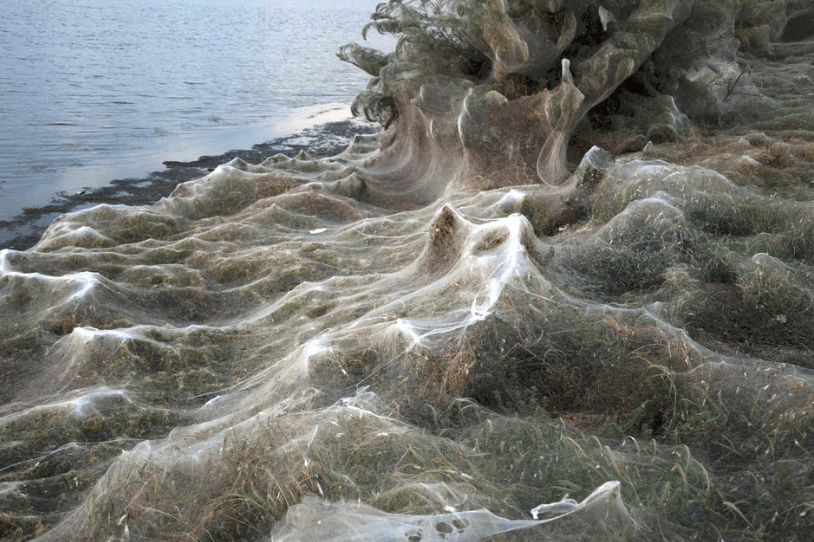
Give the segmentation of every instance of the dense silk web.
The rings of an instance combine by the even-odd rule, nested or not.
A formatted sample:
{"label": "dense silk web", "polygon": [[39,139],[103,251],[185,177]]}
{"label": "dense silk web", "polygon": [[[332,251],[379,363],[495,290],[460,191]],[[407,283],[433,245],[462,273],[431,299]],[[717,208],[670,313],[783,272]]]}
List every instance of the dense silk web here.
{"label": "dense silk web", "polygon": [[[729,132],[707,167],[666,160],[698,124],[737,119],[746,103],[757,112],[774,98],[757,92],[753,73],[738,72],[736,30],[758,44],[783,30],[782,3],[654,2],[394,1],[378,6],[370,29],[399,35],[395,52],[384,54],[350,44],[339,53],[374,77],[354,108],[381,124],[378,134],[359,136],[337,157],[274,156],[257,165],[234,159],[149,207],[101,205],[59,217],[31,251],[0,251],[0,370],[6,385],[0,391],[0,535],[15,540],[391,540],[395,541],[716,539],[722,533],[747,540],[811,529],[814,350],[814,203],[776,182],[772,190],[747,181],[779,164],[811,167],[814,155],[805,139],[780,144],[765,134]],[[814,73],[797,55],[811,46],[787,44],[786,69],[801,87]],[[805,107],[787,100],[791,122],[804,122]],[[701,49],[690,63],[678,52],[690,41]],[[704,158],[700,144],[687,154]]]}

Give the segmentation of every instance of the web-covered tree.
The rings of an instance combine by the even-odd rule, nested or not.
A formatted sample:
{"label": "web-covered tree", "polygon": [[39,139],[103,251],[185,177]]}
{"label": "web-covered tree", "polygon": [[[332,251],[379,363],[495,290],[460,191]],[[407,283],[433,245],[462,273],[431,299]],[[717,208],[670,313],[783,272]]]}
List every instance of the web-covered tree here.
{"label": "web-covered tree", "polygon": [[367,163],[382,184],[409,179],[417,185],[415,204],[434,200],[450,187],[486,188],[542,181],[554,185],[561,184],[589,145],[598,144],[615,153],[642,148],[647,141],[668,141],[684,135],[691,121],[705,123],[729,120],[760,105],[759,93],[750,80],[747,67],[736,62],[736,51],[745,46],[761,53],[759,44],[781,35],[786,18],[784,1],[742,0],[394,0],[378,5],[362,35],[371,30],[398,36],[394,52],[387,54],[352,43],[341,48],[338,56],[373,75],[367,90],[357,97],[353,110],[386,127],[379,154]]}

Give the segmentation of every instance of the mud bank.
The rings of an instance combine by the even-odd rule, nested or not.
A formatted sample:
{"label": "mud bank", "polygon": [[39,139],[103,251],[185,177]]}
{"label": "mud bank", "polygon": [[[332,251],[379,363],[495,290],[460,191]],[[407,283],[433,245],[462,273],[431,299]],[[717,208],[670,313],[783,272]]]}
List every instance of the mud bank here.
{"label": "mud bank", "polygon": [[0,221],[0,248],[9,248],[17,250],[25,250],[36,244],[49,224],[60,215],[98,204],[144,205],[153,203],[169,195],[179,183],[199,178],[219,165],[236,158],[256,163],[278,153],[293,156],[302,151],[306,151],[316,156],[329,156],[342,152],[355,134],[370,131],[360,122],[346,121],[330,123],[298,134],[255,145],[250,149],[229,151],[219,155],[201,157],[197,160],[187,162],[173,161],[164,162],[165,168],[144,178],[114,179],[107,186],[96,189],[86,189],[74,194],[60,193],[47,206],[26,208],[22,214],[10,220]]}

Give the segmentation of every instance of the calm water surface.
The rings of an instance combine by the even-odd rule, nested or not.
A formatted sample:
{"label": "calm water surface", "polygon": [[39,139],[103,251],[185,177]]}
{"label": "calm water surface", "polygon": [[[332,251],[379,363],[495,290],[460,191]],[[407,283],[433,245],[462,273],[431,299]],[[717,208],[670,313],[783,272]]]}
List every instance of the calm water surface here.
{"label": "calm water surface", "polygon": [[[349,114],[348,103],[366,84],[370,76],[336,58],[335,50],[347,42],[361,40],[360,32],[379,0],[141,0],[134,2],[103,0],[40,0],[6,2],[0,14],[0,211],[0,222],[20,214],[24,207],[46,204],[57,194],[106,185],[114,178],[139,177],[162,168],[163,160],[192,160],[203,154],[218,154],[296,132],[303,127]],[[386,39],[370,35],[376,48],[389,48]]]}

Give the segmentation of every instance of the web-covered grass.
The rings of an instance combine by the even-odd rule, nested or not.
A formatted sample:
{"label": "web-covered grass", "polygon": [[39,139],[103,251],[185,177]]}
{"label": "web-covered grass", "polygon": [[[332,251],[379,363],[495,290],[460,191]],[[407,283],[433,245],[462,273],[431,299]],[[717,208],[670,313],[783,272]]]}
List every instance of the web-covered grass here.
{"label": "web-covered grass", "polygon": [[[0,538],[11,540],[367,540],[640,540],[803,540],[814,528],[814,310],[810,123],[800,97],[771,75],[779,62],[799,89],[810,89],[811,65],[797,62],[792,43],[776,59],[754,59],[749,81],[768,82],[762,93],[786,107],[773,119],[755,105],[761,132],[731,122],[722,106],[715,130],[699,124],[673,142],[655,132],[636,151],[634,123],[610,119],[607,125],[631,129],[614,156],[583,141],[615,141],[588,115],[560,149],[578,163],[559,185],[540,183],[535,160],[549,133],[527,116],[531,102],[550,115],[564,115],[582,72],[553,100],[549,82],[511,77],[510,48],[497,26],[487,48],[507,69],[492,80],[481,70],[459,74],[473,86],[399,65],[395,73],[420,79],[410,105],[391,96],[400,114],[376,136],[359,136],[345,153],[329,158],[274,156],[257,165],[234,160],[149,207],[101,206],[60,217],[33,250],[0,252],[0,442]],[[525,29],[543,11],[535,2],[509,2],[511,19]],[[449,35],[428,33],[419,22],[401,29],[449,42]],[[718,92],[701,69],[692,81]],[[394,61],[371,53],[370,66]],[[505,92],[472,88],[497,82]],[[527,93],[545,93],[548,101],[534,102]],[[620,3],[616,22],[631,14]],[[592,25],[609,15],[590,12]],[[524,142],[504,145],[506,133]],[[563,13],[551,20],[568,29]],[[743,21],[761,19],[746,9]]]}

